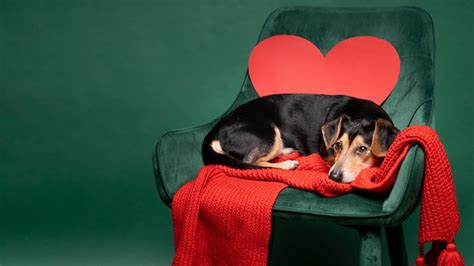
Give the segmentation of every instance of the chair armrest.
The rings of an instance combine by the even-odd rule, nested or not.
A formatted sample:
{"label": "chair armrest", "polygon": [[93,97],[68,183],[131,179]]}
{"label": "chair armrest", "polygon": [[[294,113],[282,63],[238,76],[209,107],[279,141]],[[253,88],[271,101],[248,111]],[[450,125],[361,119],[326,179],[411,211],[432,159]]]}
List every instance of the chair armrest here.
{"label": "chair armrest", "polygon": [[[400,167],[397,179],[388,197],[384,202],[382,211],[390,217],[385,221],[386,225],[397,225],[403,222],[413,211],[417,206],[420,199],[423,181],[424,171],[424,153],[420,146],[414,145],[410,149]],[[418,125],[423,124],[432,126],[434,124],[433,113],[433,99],[428,99],[418,107],[416,111],[410,120],[409,125]]]}
{"label": "chair armrest", "polygon": [[[209,123],[201,126],[186,129],[171,131],[163,134],[156,144],[153,159],[154,172],[158,191],[161,198],[166,205],[170,206],[173,196],[181,186],[192,179],[197,175],[198,171],[203,165],[201,150],[203,140],[207,134],[217,122],[219,118]],[[248,75],[246,75],[240,91],[228,110],[223,113],[220,117],[224,115],[242,104],[258,97],[250,81]]]}
{"label": "chair armrest", "polygon": [[424,153],[420,146],[416,145],[411,147],[404,160],[400,168],[397,179],[392,189],[388,198],[384,201],[382,209],[383,213],[389,215],[389,219],[386,220],[386,225],[397,225],[404,221],[413,211],[419,203],[423,181],[424,171]]}
{"label": "chair armrest", "polygon": [[208,124],[192,128],[181,130],[170,131],[161,136],[155,147],[153,159],[154,172],[158,191],[161,198],[166,205],[170,206],[173,196],[180,187],[195,177],[198,171],[203,165],[201,151],[202,142],[207,133],[212,129],[214,122]]}

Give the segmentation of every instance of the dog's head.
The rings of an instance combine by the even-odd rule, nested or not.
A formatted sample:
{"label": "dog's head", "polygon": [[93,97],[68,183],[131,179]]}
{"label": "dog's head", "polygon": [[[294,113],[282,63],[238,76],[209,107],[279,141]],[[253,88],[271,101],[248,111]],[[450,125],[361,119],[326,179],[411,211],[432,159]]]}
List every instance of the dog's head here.
{"label": "dog's head", "polygon": [[359,119],[352,121],[347,115],[342,115],[337,119],[327,123],[321,129],[328,156],[326,159],[332,166],[329,172],[329,177],[336,181],[346,183],[352,182],[361,171],[367,168],[380,165],[384,158],[389,147],[399,132],[390,121],[381,118],[373,120],[363,119]]}

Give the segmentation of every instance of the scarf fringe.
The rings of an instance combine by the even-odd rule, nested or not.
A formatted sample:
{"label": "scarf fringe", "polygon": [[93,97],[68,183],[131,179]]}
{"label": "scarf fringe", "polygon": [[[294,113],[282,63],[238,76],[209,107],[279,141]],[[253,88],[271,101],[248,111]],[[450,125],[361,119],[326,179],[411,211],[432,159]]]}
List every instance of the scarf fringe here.
{"label": "scarf fringe", "polygon": [[445,242],[438,241],[434,241],[432,245],[432,249],[424,257],[423,252],[423,245],[420,245],[420,253],[419,257],[415,260],[415,266],[465,266],[463,259],[461,255],[457,250],[455,245],[452,241],[446,245]]}

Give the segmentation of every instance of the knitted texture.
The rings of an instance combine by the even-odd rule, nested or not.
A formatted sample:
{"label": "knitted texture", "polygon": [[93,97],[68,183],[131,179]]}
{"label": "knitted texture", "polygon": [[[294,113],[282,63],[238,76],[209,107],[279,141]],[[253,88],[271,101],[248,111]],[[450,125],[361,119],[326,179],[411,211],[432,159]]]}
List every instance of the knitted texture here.
{"label": "knitted texture", "polygon": [[402,131],[392,143],[380,168],[369,168],[362,171],[352,183],[346,184],[336,182],[328,178],[329,166],[316,154],[300,157],[296,153],[282,159],[295,159],[299,161],[298,169],[292,171],[273,169],[240,170],[218,165],[204,166],[194,180],[186,184],[175,194],[172,204],[172,215],[174,227],[175,251],[174,265],[267,265],[268,247],[271,231],[271,211],[279,192],[287,186],[318,193],[327,197],[333,197],[357,190],[361,190],[377,193],[389,190],[395,182],[400,164],[411,146],[418,143],[425,152],[425,175],[423,185],[420,216],[419,245],[436,240],[452,243],[460,223],[450,166],[444,149],[435,131],[427,126],[412,126]]}

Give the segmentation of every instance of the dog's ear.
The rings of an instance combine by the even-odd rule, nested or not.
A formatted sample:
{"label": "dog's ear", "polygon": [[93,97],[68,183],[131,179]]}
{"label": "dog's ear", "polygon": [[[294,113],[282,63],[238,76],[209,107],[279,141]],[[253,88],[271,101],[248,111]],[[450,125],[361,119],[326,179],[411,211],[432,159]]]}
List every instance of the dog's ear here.
{"label": "dog's ear", "polygon": [[389,147],[395,138],[399,131],[398,129],[394,127],[393,123],[387,120],[380,118],[374,121],[375,126],[372,138],[371,151],[375,156],[380,157],[385,157],[386,154]]}
{"label": "dog's ear", "polygon": [[331,121],[323,125],[321,129],[324,143],[325,143],[326,149],[330,149],[333,144],[335,143],[341,131],[342,124],[346,121],[350,121],[350,117],[344,114],[340,116],[335,120]]}

